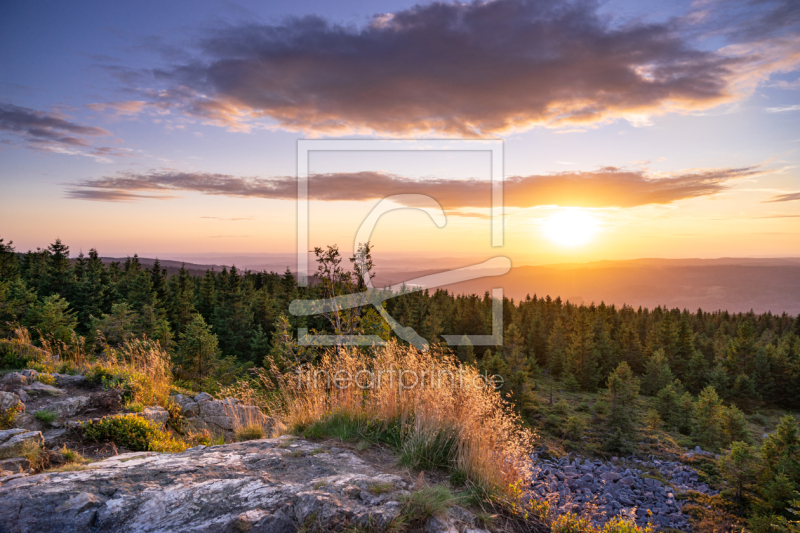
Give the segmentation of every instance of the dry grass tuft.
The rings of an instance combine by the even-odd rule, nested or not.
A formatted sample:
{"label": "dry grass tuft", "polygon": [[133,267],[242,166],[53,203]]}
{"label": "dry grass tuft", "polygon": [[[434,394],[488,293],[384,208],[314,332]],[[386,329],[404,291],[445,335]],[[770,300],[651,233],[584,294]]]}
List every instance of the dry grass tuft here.
{"label": "dry grass tuft", "polygon": [[[259,376],[265,388],[277,381],[277,393],[268,407],[273,415],[282,419],[290,431],[312,433],[321,425],[329,424],[328,433],[336,434],[337,428],[361,434],[363,439],[372,440],[379,438],[392,443],[400,452],[403,462],[417,468],[442,467],[461,471],[470,482],[489,492],[500,492],[510,497],[519,495],[514,488],[527,477],[526,465],[534,437],[532,432],[523,428],[519,418],[496,390],[485,385],[475,367],[461,367],[453,357],[441,353],[425,352],[391,343],[368,354],[354,349],[329,350],[313,368],[306,368],[303,377],[262,372]],[[369,387],[360,387],[352,383],[344,387],[329,383],[324,376],[350,376]]]}

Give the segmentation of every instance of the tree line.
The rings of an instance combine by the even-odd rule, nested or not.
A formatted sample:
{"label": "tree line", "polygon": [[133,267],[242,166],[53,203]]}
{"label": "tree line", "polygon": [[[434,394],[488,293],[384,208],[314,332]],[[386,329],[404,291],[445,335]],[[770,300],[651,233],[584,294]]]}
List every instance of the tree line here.
{"label": "tree line", "polygon": [[[298,326],[320,333],[369,333],[388,339],[394,335],[374,310],[344,311],[297,318],[287,311],[292,300],[322,298],[364,291],[364,277],[373,267],[368,244],[349,272],[335,246],[316,249],[319,271],[311,287],[300,287],[288,267],[284,273],[241,271],[234,266],[195,277],[184,268],[170,277],[157,260],[147,269],[135,255],[122,262],[103,263],[95,249],[71,259],[69,247],[58,239],[46,248],[19,254],[0,238],[0,331],[7,336],[17,323],[63,343],[82,335],[92,347],[123,342],[126,338],[145,335],[162,343],[189,378],[200,381],[219,371],[264,364],[264,358],[315,357],[294,342]],[[800,408],[800,318],[783,314],[669,309],[656,306],[653,310],[603,304],[580,305],[535,294],[518,301],[503,299],[504,346],[492,347],[453,346],[453,351],[464,363],[476,363],[486,370],[503,376],[520,401],[525,397],[526,383],[546,373],[561,380],[568,389],[591,391],[606,387],[609,376],[624,362],[641,381],[641,392],[678,404],[683,393],[698,395],[710,385],[724,401]],[[443,290],[404,293],[385,301],[385,310],[403,326],[411,327],[430,342],[442,346],[441,334],[491,334],[492,302],[490,295],[455,295]]]}

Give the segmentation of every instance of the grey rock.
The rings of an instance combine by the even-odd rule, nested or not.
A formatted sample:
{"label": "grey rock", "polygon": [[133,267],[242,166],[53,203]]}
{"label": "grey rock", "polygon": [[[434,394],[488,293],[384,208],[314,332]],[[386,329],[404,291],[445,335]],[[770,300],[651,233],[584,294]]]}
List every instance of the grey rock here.
{"label": "grey rock", "polygon": [[159,406],[152,406],[144,409],[142,413],[137,413],[137,417],[138,416],[145,418],[160,425],[164,425],[169,418],[169,412],[163,408]]}
{"label": "grey rock", "polygon": [[56,385],[59,387],[79,387],[85,385],[87,380],[84,375],[54,374],[56,381]]}
{"label": "grey rock", "polygon": [[76,397],[71,397],[60,401],[48,403],[45,409],[55,411],[61,419],[73,416],[77,414],[90,404],[91,398],[87,396],[78,396]]}
{"label": "grey rock", "polygon": [[13,373],[6,374],[0,382],[0,390],[7,392],[13,392],[28,384],[28,378],[22,374],[17,372],[11,372]]}
{"label": "grey rock", "polygon": [[18,372],[27,378],[29,383],[31,383],[37,380],[39,376],[39,372],[33,369],[25,369]]}
{"label": "grey rock", "polygon": [[[44,444],[44,439],[42,433],[38,431],[16,430],[11,429],[0,433],[0,450],[8,449],[12,449],[27,442],[32,442],[40,446]],[[16,432],[4,438],[3,434],[8,433],[13,431]]]}
{"label": "grey rock", "polygon": [[16,406],[21,410],[25,410],[25,406],[18,395],[12,392],[0,391],[0,412],[5,412],[12,408]]}
{"label": "grey rock", "polygon": [[425,533],[459,533],[457,528],[451,524],[446,520],[434,516],[429,519],[425,525],[424,530]]}
{"label": "grey rock", "polygon": [[207,393],[203,392],[201,392],[192,399],[196,402],[210,401],[213,400],[213,396]]}
{"label": "grey rock", "polygon": [[59,428],[57,429],[51,429],[43,433],[44,443],[50,445],[54,443],[64,435],[68,430],[64,428]]}
{"label": "grey rock", "polygon": [[[319,446],[299,439],[292,441],[291,451],[278,447],[287,439],[265,439],[228,445],[199,448],[179,454],[145,452],[125,454],[90,464],[86,470],[32,475],[0,480],[0,522],[8,531],[56,531],[68,533],[81,531],[164,532],[230,532],[240,530],[277,533],[296,531],[312,515],[322,530],[334,530],[372,523],[385,527],[400,511],[399,499],[410,487],[401,477],[380,472],[350,452],[311,454]],[[357,495],[376,482],[393,487],[381,498],[362,499]]]}
{"label": "grey rock", "polygon": [[32,396],[49,395],[60,395],[65,393],[65,391],[61,389],[37,381],[29,385],[24,386],[21,390],[25,391],[28,395]]}
{"label": "grey rock", "polygon": [[31,465],[28,459],[20,457],[1,460],[0,463],[0,470],[10,471],[13,474],[24,472],[30,469]]}

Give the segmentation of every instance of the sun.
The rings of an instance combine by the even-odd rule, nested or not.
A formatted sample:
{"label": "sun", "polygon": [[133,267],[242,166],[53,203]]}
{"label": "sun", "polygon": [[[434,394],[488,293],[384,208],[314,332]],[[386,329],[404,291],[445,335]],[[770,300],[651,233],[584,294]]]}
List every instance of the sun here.
{"label": "sun", "polygon": [[566,247],[575,247],[585,244],[591,240],[594,235],[599,231],[599,225],[597,219],[590,214],[580,209],[566,209],[560,211],[544,221],[542,228],[544,234],[548,239],[557,244]]}

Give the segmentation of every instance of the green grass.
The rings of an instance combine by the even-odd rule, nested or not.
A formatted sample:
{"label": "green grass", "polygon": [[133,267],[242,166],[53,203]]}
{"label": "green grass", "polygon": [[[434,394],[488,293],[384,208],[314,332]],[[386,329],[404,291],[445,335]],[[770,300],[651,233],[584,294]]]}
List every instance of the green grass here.
{"label": "green grass", "polygon": [[413,492],[402,499],[403,506],[393,525],[397,527],[410,529],[422,527],[431,517],[444,515],[449,508],[459,503],[460,498],[455,495],[445,485],[434,485]]}
{"label": "green grass", "polygon": [[387,493],[393,491],[395,487],[393,483],[387,482],[376,482],[368,486],[368,491],[376,495]]}
{"label": "green grass", "polygon": [[235,435],[234,437],[237,442],[241,442],[253,440],[259,440],[265,438],[265,432],[262,426],[257,424],[251,424],[244,427],[239,428],[235,431]]}
{"label": "green grass", "polygon": [[43,409],[36,412],[34,416],[38,420],[44,423],[49,424],[53,422],[58,418],[58,414],[54,411],[45,409]]}

